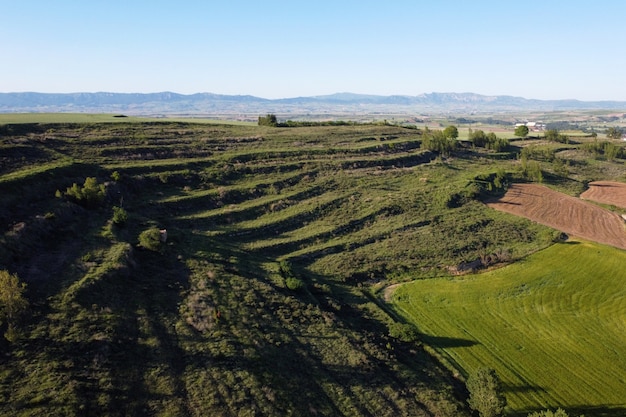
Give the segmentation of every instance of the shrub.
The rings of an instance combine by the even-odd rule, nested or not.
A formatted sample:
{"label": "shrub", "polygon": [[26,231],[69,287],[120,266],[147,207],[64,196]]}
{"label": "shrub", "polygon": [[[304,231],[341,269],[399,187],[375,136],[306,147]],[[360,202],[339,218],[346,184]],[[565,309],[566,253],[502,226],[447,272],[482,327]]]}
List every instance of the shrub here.
{"label": "shrub", "polygon": [[274,114],[268,114],[265,116],[259,116],[258,119],[258,125],[261,126],[272,126],[274,127],[278,125],[277,118]]}
{"label": "shrub", "polygon": [[155,227],[152,227],[140,233],[138,238],[140,246],[148,250],[159,252],[161,249],[161,234],[159,229]]}
{"label": "shrub", "polygon": [[95,207],[104,200],[105,194],[105,188],[104,184],[99,184],[95,177],[87,177],[82,187],[76,183],[66,189],[65,196],[69,199],[83,206],[90,208]]}
{"label": "shrub", "polygon": [[16,274],[11,274],[5,270],[0,270],[0,325],[6,322],[7,329],[4,335],[9,342],[14,342],[19,338],[20,333],[16,327],[21,317],[26,311],[28,307],[28,302],[24,297],[24,293],[27,285],[21,282]]}
{"label": "shrub", "polygon": [[393,322],[389,327],[389,336],[395,338],[404,342],[414,342],[419,340],[419,334],[416,328],[410,324],[401,323],[397,322]]}
{"label": "shrub", "polygon": [[607,138],[616,139],[621,139],[623,135],[623,130],[618,127],[609,127],[606,132],[606,134]]}
{"label": "shrub", "polygon": [[304,284],[302,280],[298,278],[292,276],[288,276],[285,280],[286,285],[288,289],[295,291],[299,290],[304,287]]}
{"label": "shrub", "polygon": [[556,129],[550,129],[545,132],[545,136],[546,140],[553,142],[565,143],[569,143],[569,137],[566,135],[562,134]]}
{"label": "shrub", "polygon": [[429,131],[424,133],[422,140],[422,146],[426,149],[439,153],[444,156],[448,156],[455,150],[457,146],[457,142],[455,138],[448,137],[441,131]]}
{"label": "shrub", "polygon": [[481,417],[497,417],[502,415],[507,402],[502,390],[501,382],[494,369],[483,368],[471,375],[467,382],[467,387],[470,394],[468,403],[472,409],[478,411]]}
{"label": "shrub", "polygon": [[473,145],[477,147],[483,147],[498,152],[505,149],[509,146],[509,142],[507,139],[499,138],[493,132],[487,133],[481,130],[471,131],[469,135],[469,138]]}
{"label": "shrub", "polygon": [[121,208],[123,207],[114,206],[113,209],[113,216],[112,220],[113,224],[118,225],[116,226],[121,226],[125,225],[128,219],[128,214],[125,209]]}

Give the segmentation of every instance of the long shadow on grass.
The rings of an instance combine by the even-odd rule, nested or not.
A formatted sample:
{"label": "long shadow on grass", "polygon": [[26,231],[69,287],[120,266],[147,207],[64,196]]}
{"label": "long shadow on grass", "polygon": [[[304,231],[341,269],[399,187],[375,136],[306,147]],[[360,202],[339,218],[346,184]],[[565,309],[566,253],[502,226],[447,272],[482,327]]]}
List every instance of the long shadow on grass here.
{"label": "long shadow on grass", "polygon": [[[383,240],[397,233],[413,228],[418,228],[427,226],[431,223],[430,220],[426,220],[417,223],[406,225],[381,233],[368,237],[359,241],[344,242],[329,246],[323,247],[319,249],[312,250],[302,254],[293,257],[290,259],[301,262],[312,262],[317,259],[324,256],[345,251],[354,250],[374,243],[380,240]],[[341,233],[350,233],[350,230],[348,230]],[[350,226],[354,227],[355,225]]]}
{"label": "long shadow on grass", "polygon": [[[421,403],[416,394],[422,389],[444,390],[452,384],[451,378],[426,354],[414,344],[399,342],[388,337],[388,330],[383,322],[367,315],[368,299],[346,286],[309,273],[300,265],[293,264],[293,272],[308,285],[314,282],[328,282],[330,289],[314,298],[308,291],[292,291],[274,285],[263,270],[261,263],[272,259],[239,250],[238,245],[203,236],[194,236],[193,247],[208,247],[207,253],[199,251],[194,255],[200,262],[205,255],[210,264],[220,263],[225,270],[208,283],[214,290],[214,299],[224,306],[223,316],[214,328],[205,333],[197,333],[182,337],[181,342],[187,345],[186,372],[194,381],[189,387],[191,397],[198,397],[220,410],[234,413],[237,408],[261,407],[266,415],[282,415],[288,411],[300,415],[338,415],[345,412],[346,404],[359,415],[375,415],[374,410],[394,410],[389,415],[417,415],[432,414],[427,405]],[[232,389],[247,393],[248,400],[241,400]],[[396,392],[401,401],[389,397],[387,392]],[[264,387],[264,394],[254,387]],[[393,371],[399,367],[407,373]],[[254,281],[263,281],[263,286],[257,285]],[[265,395],[274,399],[268,402]],[[252,296],[246,301],[246,293]]]}
{"label": "long shadow on grass", "polygon": [[535,385],[517,385],[503,384],[503,391],[506,393],[516,393],[539,392],[547,392],[543,387]]}
{"label": "long shadow on grass", "polygon": [[[101,277],[76,293],[71,302],[63,301],[63,294],[56,297],[54,314],[38,324],[37,336],[30,339],[24,348],[24,354],[32,360],[46,365],[48,378],[60,378],[68,383],[55,393],[37,392],[37,375],[24,374],[22,382],[33,386],[33,392],[20,406],[50,410],[63,405],[62,414],[77,406],[75,415],[141,415],[148,409],[160,404],[167,404],[172,409],[182,409],[186,396],[182,378],[184,367],[184,353],[176,344],[172,327],[178,313],[181,289],[187,285],[188,272],[172,253],[159,254],[136,251],[131,262],[133,267]],[[62,404],[69,401],[77,403]]]}
{"label": "long shadow on grass", "polygon": [[436,348],[446,349],[453,348],[470,347],[478,344],[478,342],[472,340],[452,337],[440,336],[428,335],[423,333],[419,335],[419,339],[429,346]]}

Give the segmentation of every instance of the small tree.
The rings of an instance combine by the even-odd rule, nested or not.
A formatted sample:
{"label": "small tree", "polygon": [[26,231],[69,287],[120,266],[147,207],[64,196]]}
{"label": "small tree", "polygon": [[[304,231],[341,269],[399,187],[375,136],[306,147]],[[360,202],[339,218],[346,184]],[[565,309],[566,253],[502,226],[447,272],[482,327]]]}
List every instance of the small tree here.
{"label": "small tree", "polygon": [[159,228],[153,227],[148,229],[141,232],[138,238],[140,246],[148,250],[159,252],[161,248],[161,234]]}
{"label": "small tree", "polygon": [[438,152],[445,156],[449,156],[457,147],[457,141],[451,138],[447,138],[442,131],[437,130],[435,131],[425,131],[423,137],[422,142],[422,146],[426,149],[433,151]]}
{"label": "small tree", "polygon": [[569,143],[569,137],[566,135],[562,134],[556,129],[550,129],[545,132],[544,136],[545,136],[546,140],[553,142],[565,143]]}
{"label": "small tree", "polygon": [[28,308],[28,302],[24,297],[24,293],[27,285],[19,281],[18,275],[12,274],[5,270],[0,270],[0,326],[6,321],[7,329],[4,335],[7,340],[14,342],[19,336],[17,329],[17,325],[21,317]]}
{"label": "small tree", "polygon": [[524,138],[529,134],[529,128],[525,125],[521,125],[516,127],[514,132],[515,136],[519,137]]}
{"label": "small tree", "polygon": [[112,221],[116,226],[120,226],[120,227],[125,225],[128,219],[128,214],[124,208],[116,206],[114,206],[113,209],[113,216]]}
{"label": "small tree", "polygon": [[607,138],[614,139],[621,139],[623,134],[623,132],[620,128],[616,127],[609,127],[606,132],[606,134]]}
{"label": "small tree", "polygon": [[468,402],[471,408],[479,412],[481,417],[497,417],[502,416],[506,403],[506,398],[503,394],[500,380],[494,369],[486,368],[480,369],[468,379],[467,386],[470,396]]}
{"label": "small tree", "polygon": [[99,184],[95,177],[87,177],[82,187],[75,183],[66,189],[65,196],[77,203],[87,207],[95,207],[104,200],[105,194],[105,184]]}
{"label": "small tree", "polygon": [[404,342],[414,342],[419,340],[419,334],[416,328],[410,324],[401,323],[397,322],[394,322],[389,325],[389,336],[395,338]]}
{"label": "small tree", "polygon": [[459,134],[456,126],[450,125],[443,130],[443,134],[445,138],[452,139],[457,139]]}
{"label": "small tree", "polygon": [[258,125],[261,126],[271,126],[275,127],[278,123],[276,115],[272,114],[268,114],[265,116],[259,116],[258,121]]}
{"label": "small tree", "polygon": [[303,288],[304,286],[304,282],[300,279],[294,276],[290,276],[286,278],[285,279],[285,283],[287,288],[293,291],[297,291]]}

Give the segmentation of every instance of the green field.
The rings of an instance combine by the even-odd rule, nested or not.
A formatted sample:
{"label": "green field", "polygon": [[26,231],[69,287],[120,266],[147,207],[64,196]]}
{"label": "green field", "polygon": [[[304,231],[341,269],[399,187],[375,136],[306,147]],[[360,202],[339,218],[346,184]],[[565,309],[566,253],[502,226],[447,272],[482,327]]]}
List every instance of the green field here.
{"label": "green field", "polygon": [[505,393],[512,411],[525,415],[523,411],[559,407],[583,411],[586,416],[619,415],[626,412],[626,265],[626,252],[616,249],[586,242],[572,242],[552,246],[510,266],[478,275],[417,281],[402,286],[393,293],[393,305],[406,319],[415,324],[424,335],[424,340],[466,374],[485,366],[495,368],[505,384]]}

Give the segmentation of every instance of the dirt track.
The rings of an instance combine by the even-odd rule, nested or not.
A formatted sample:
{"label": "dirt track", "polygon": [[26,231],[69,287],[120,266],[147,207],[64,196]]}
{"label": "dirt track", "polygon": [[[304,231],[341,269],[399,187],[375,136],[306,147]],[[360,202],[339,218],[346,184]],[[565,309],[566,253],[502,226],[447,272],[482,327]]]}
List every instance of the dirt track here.
{"label": "dirt track", "polygon": [[626,208],[626,184],[617,182],[605,181],[597,181],[589,184],[589,189],[583,193],[582,193],[580,197],[587,200],[595,201],[600,203],[613,205],[619,207]]}
{"label": "dirt track", "polygon": [[[498,210],[521,216],[564,232],[569,235],[606,244],[620,248],[626,249],[626,226],[624,221],[619,215],[589,202],[554,191],[544,186],[533,184],[514,184],[509,189],[504,197],[487,202],[488,206]],[[626,207],[626,198],[620,203]]]}

